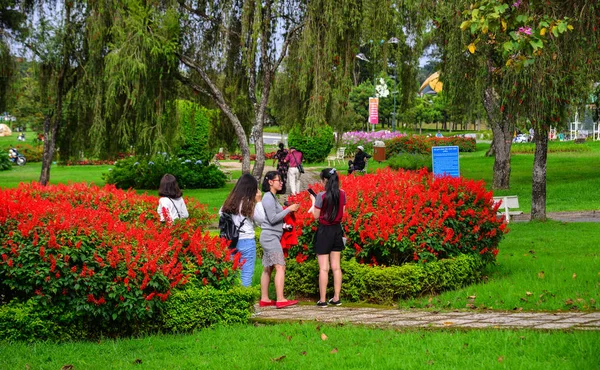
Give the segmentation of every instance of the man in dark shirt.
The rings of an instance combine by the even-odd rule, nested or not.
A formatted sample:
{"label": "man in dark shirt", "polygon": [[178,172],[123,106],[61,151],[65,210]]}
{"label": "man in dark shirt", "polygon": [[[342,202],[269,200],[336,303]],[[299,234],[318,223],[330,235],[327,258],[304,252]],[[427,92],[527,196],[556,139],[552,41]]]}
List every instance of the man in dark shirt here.
{"label": "man in dark shirt", "polygon": [[364,147],[362,146],[358,146],[358,152],[356,153],[353,162],[351,159],[348,163],[349,166],[348,173],[349,174],[356,170],[363,170],[365,167],[366,163],[366,159],[371,158],[371,156],[364,152]]}

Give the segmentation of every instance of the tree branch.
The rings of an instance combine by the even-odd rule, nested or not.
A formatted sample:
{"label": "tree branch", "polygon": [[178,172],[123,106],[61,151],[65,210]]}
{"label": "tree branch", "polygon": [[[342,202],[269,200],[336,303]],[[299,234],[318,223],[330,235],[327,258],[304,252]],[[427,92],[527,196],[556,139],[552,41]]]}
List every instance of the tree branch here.
{"label": "tree branch", "polygon": [[287,53],[287,49],[292,38],[294,34],[304,27],[304,23],[302,23],[297,25],[289,30],[286,36],[286,38],[282,46],[281,52],[277,60],[273,66],[273,70],[272,68],[273,73],[275,73],[279,67],[285,57]]}

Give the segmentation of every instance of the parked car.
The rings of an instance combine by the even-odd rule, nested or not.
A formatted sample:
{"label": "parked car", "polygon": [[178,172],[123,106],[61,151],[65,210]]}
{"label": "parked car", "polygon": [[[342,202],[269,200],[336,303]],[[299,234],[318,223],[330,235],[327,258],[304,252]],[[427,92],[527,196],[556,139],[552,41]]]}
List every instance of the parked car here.
{"label": "parked car", "polygon": [[525,143],[529,142],[529,135],[523,134],[518,134],[517,136],[513,138],[513,143]]}

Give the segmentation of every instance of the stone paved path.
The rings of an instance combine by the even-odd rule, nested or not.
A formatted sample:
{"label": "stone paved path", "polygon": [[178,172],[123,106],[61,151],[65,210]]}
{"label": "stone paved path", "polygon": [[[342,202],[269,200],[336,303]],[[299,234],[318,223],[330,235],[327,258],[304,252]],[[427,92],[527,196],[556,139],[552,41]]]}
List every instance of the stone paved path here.
{"label": "stone paved path", "polygon": [[253,319],[258,320],[291,321],[312,321],[332,323],[348,323],[390,327],[394,328],[407,327],[453,327],[477,329],[482,328],[489,328],[508,329],[512,328],[529,329],[551,329],[600,330],[600,312],[531,313],[519,312],[471,312],[465,311],[445,312],[441,313],[407,310],[349,307],[344,306],[321,308],[311,305],[299,305],[282,309],[277,309],[273,307],[260,307],[256,304]]}

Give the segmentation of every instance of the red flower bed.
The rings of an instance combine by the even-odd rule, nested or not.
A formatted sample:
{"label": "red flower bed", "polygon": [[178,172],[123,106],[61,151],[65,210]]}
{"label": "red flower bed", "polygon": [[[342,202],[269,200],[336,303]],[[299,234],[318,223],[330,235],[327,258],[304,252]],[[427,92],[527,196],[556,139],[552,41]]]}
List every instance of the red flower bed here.
{"label": "red flower bed", "polygon": [[115,160],[67,160],[58,164],[66,166],[83,165],[113,165],[115,164]]}
{"label": "red flower bed", "polygon": [[[492,201],[492,193],[486,190],[483,182],[449,177],[436,178],[425,170],[411,171],[385,169],[363,176],[341,176],[342,187],[347,193],[348,201],[343,222],[348,240],[344,253],[355,257],[359,262],[389,265],[398,265],[408,261],[424,262],[466,254],[477,254],[487,262],[495,260],[498,245],[507,229],[503,219],[496,216],[497,206]],[[300,243],[288,251],[289,256],[302,263],[312,252],[312,242],[317,224],[307,212],[297,212],[297,220],[302,226]],[[304,211],[311,207],[308,193],[304,192],[291,200],[300,202]],[[311,186],[317,191],[322,190],[322,186],[318,184]]]}
{"label": "red flower bed", "polygon": [[[234,273],[239,266],[239,254],[231,263],[230,253],[224,240],[201,230],[193,219],[171,225],[159,223],[156,213],[159,198],[116,189],[110,186],[102,188],[78,184],[42,187],[34,184],[22,184],[18,189],[0,189],[0,293],[6,301],[16,298],[24,300],[35,297],[61,309],[108,320],[133,322],[150,318],[170,295],[172,290],[192,281],[226,290],[237,281]],[[207,207],[189,202],[190,214],[201,214]]]}

